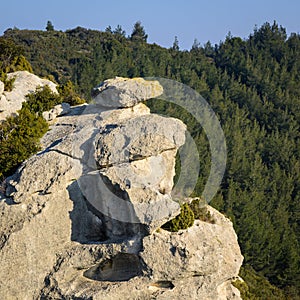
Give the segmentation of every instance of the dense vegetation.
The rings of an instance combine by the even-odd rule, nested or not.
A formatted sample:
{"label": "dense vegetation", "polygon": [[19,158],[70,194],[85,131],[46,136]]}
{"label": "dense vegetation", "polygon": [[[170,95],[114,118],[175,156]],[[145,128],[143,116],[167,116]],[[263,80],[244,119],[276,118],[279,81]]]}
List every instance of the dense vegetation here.
{"label": "dense vegetation", "polygon": [[13,173],[20,164],[22,162],[37,152],[40,148],[39,140],[48,131],[48,124],[42,116],[42,112],[49,110],[59,103],[66,102],[73,104],[73,105],[82,103],[83,100],[78,97],[74,92],[71,83],[66,83],[68,84],[58,87],[59,94],[53,93],[49,87],[37,88],[36,92],[27,95],[27,102],[23,103],[21,108],[16,115],[8,117],[5,121],[0,124],[0,182],[4,178]]}
{"label": "dense vegetation", "polygon": [[7,80],[7,73],[21,70],[25,70],[31,72],[33,71],[30,64],[24,56],[24,51],[21,47],[16,45],[12,40],[0,38],[0,80],[4,83],[4,87],[5,91],[11,91],[13,85],[14,79]]}
{"label": "dense vegetation", "polygon": [[22,107],[18,115],[7,118],[7,120],[0,125],[0,181],[5,177],[12,174],[21,163],[39,150],[39,140],[47,131],[48,125],[41,115],[37,115],[27,107]]}
{"label": "dense vegetation", "polygon": [[[243,274],[247,281],[249,299],[300,299],[300,159],[300,135],[299,131],[300,115],[300,34],[292,34],[288,37],[284,28],[274,22],[255,29],[246,40],[229,35],[218,45],[212,46],[209,42],[202,46],[195,42],[190,51],[179,51],[178,39],[169,50],[154,44],[146,44],[147,37],[141,25],[136,25],[132,35],[126,39],[125,33],[119,25],[114,31],[109,27],[103,32],[85,29],[80,27],[64,32],[52,30],[46,31],[36,31],[11,29],[6,31],[4,37],[9,38],[25,49],[25,56],[30,62],[36,75],[54,77],[56,81],[63,84],[71,80],[81,95],[89,99],[91,89],[105,79],[115,76],[154,76],[171,78],[189,85],[206,98],[217,114],[221,122],[226,138],[228,150],[228,162],[226,172],[220,191],[211,204],[231,218],[234,224],[245,260]],[[200,195],[206,181],[210,167],[208,143],[204,133],[199,126],[188,114],[178,107],[157,101],[153,101],[149,103],[153,111],[167,113],[185,120],[199,148],[202,168],[200,172],[195,194]],[[266,279],[277,288],[265,283]]]}
{"label": "dense vegetation", "polygon": [[[17,114],[9,117],[4,121],[0,123],[0,181],[12,174],[21,163],[35,153],[40,149],[39,140],[48,131],[48,125],[42,116],[42,112],[49,110],[59,103],[66,102],[72,105],[80,104],[84,102],[75,92],[73,85],[69,80],[66,83],[57,87],[59,94],[53,93],[49,87],[39,88],[33,93],[27,95],[27,101],[22,104],[22,107]],[[30,64],[23,55],[23,51],[22,47],[16,45],[10,40],[0,38],[0,80],[5,83],[5,90],[10,91],[13,87],[13,79],[7,81],[7,73],[22,70],[33,72]]]}

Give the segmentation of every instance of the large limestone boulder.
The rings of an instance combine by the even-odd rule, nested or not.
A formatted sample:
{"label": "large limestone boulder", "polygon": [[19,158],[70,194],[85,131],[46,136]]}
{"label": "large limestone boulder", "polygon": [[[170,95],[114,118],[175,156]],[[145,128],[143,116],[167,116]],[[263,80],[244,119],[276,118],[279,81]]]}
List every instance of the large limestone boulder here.
{"label": "large limestone boulder", "polygon": [[[96,160],[100,175],[105,181],[109,181],[111,187],[117,195],[122,195],[126,202],[111,196],[107,193],[105,194],[103,188],[99,188],[97,193],[88,189],[83,193],[96,207],[101,206],[99,210],[104,211],[103,205],[105,202],[108,217],[126,222],[144,224],[151,232],[179,213],[179,204],[173,201],[170,194],[172,190],[175,165],[175,156],[178,148],[184,144],[186,127],[181,121],[156,115],[142,115],[142,116],[127,120],[118,124],[109,124],[104,127],[96,138]],[[115,221],[112,229],[115,235],[122,235],[122,230],[117,233],[116,228],[122,229],[124,226],[117,226]],[[102,195],[100,203],[95,199],[95,195]],[[87,176],[93,183],[94,172],[91,176]],[[122,206],[122,215],[118,212]],[[123,216],[124,211],[126,215],[124,220]]]}
{"label": "large limestone boulder", "polygon": [[107,125],[99,135],[96,156],[97,154],[97,162],[101,168],[136,160],[140,160],[152,156],[156,156],[165,151],[171,150],[175,150],[179,147],[184,144],[186,127],[180,120],[172,118],[168,118],[152,114],[150,115],[144,115],[137,118],[127,120],[126,122],[122,122],[113,126]]}
{"label": "large limestone boulder", "polygon": [[49,275],[41,293],[46,298],[62,297],[67,298],[75,295],[81,299],[162,299],[175,299],[236,300],[241,300],[240,293],[232,284],[238,277],[238,273],[243,259],[237,242],[237,238],[231,222],[213,208],[208,207],[214,217],[215,223],[213,224],[197,220],[193,226],[177,233],[170,233],[162,229],[144,238],[142,246],[133,239],[124,241],[120,243],[111,243],[79,245],[74,246],[58,256],[56,267]]}
{"label": "large limestone boulder", "polygon": [[209,207],[214,223],[207,223],[199,220],[189,229],[173,234],[157,227],[179,213],[179,205],[171,198],[176,150],[184,143],[185,125],[176,119],[152,115],[144,104],[140,103],[130,108],[112,109],[97,105],[84,105],[72,108],[67,114],[60,117],[42,139],[42,151],[27,160],[0,188],[0,287],[0,299],[219,299],[240,299],[239,293],[230,283],[237,277],[242,258],[232,223],[217,211]]}
{"label": "large limestone boulder", "polygon": [[57,93],[56,86],[52,81],[45,79],[40,78],[37,76],[27,71],[16,71],[18,72],[9,73],[7,76],[8,80],[15,78],[12,91],[8,92],[3,92],[2,96],[0,95],[0,121],[13,114],[20,110],[22,106],[22,102],[26,101],[26,96],[27,94],[35,92],[37,87],[42,87],[48,85],[52,91]]}
{"label": "large limestone boulder", "polygon": [[112,107],[116,108],[121,107],[131,107],[142,101],[160,96],[163,92],[163,88],[158,81],[147,81],[142,78],[135,78],[131,79],[127,78],[117,77],[116,78],[107,80],[102,83],[97,87],[93,90],[94,100],[97,104],[108,107]]}
{"label": "large limestone boulder", "polygon": [[[144,238],[143,243],[144,250],[139,254],[151,272],[153,282],[169,281],[176,287],[180,286],[173,297],[171,291],[161,299],[180,299],[184,298],[191,299],[222,299],[222,293],[224,296],[224,286],[231,286],[231,282],[238,276],[239,270],[243,260],[232,224],[227,218],[208,205],[207,207],[214,222],[212,223],[196,220],[193,226],[178,233],[172,233],[162,230]],[[233,288],[231,289],[235,292],[231,295],[227,293],[225,299],[239,299],[239,292]]]}

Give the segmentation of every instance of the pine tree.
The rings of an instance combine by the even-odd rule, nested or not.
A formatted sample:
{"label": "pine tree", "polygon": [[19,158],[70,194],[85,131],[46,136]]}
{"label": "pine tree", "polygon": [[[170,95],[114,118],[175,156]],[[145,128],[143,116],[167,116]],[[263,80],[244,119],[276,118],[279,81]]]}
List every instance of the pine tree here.
{"label": "pine tree", "polygon": [[179,42],[177,37],[176,35],[172,46],[172,50],[177,51],[179,51]]}
{"label": "pine tree", "polygon": [[112,28],[110,25],[106,27],[105,32],[109,33],[113,33]]}
{"label": "pine tree", "polygon": [[46,30],[49,31],[54,31],[54,27],[51,21],[47,21],[47,23]]}
{"label": "pine tree", "polygon": [[192,46],[191,50],[195,51],[200,49],[201,46],[198,40],[195,38]]}
{"label": "pine tree", "polygon": [[134,25],[134,27],[130,38],[132,39],[130,40],[141,41],[147,42],[148,35],[145,32],[145,30],[143,26],[142,26],[140,21],[137,21]]}
{"label": "pine tree", "polygon": [[126,33],[122,28],[122,26],[120,25],[116,25],[118,26],[114,29],[113,34],[120,36],[125,37]]}

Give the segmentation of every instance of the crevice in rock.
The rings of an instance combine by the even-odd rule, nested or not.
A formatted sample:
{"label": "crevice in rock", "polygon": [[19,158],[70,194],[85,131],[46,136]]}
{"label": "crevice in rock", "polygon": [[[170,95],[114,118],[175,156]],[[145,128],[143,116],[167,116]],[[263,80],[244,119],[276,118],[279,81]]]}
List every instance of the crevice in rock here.
{"label": "crevice in rock", "polygon": [[175,286],[172,282],[173,281],[163,280],[159,280],[161,281],[157,281],[151,284],[150,283],[150,287],[153,287],[163,289],[168,289],[172,290]]}
{"label": "crevice in rock", "polygon": [[105,229],[102,221],[99,217],[95,212],[95,210],[84,197],[77,182],[76,181],[68,186],[67,191],[68,189],[70,199],[74,202],[73,209],[70,213],[70,218],[72,222],[71,240],[76,241],[80,243],[102,242],[108,239],[105,233]]}
{"label": "crevice in rock", "polygon": [[[43,300],[54,299],[67,299],[63,294],[58,286],[58,284],[56,280],[50,276],[53,274],[49,274],[44,280],[44,287],[40,290],[40,294],[39,299]],[[50,297],[51,294],[51,299]]]}
{"label": "crevice in rock", "polygon": [[7,234],[1,234],[0,237],[0,250],[2,250],[2,249],[5,245],[7,242],[9,238],[10,234],[6,235]]}
{"label": "crevice in rock", "polygon": [[171,148],[168,148],[154,154],[150,156],[144,156],[136,154],[137,155],[133,155],[129,152],[128,157],[132,156],[126,160],[116,162],[112,163],[102,164],[102,165],[97,162],[97,166],[99,167],[99,170],[112,167],[121,165],[125,163],[130,163],[132,162],[144,160],[149,158],[153,156],[157,156],[163,153],[168,151],[177,150],[176,146]]}
{"label": "crevice in rock", "polygon": [[73,159],[80,160],[80,158],[72,156],[71,154],[67,153],[64,152],[58,149],[48,149],[48,148],[44,151],[49,152],[56,152],[62,155],[69,157]]}
{"label": "crevice in rock", "polygon": [[140,259],[137,254],[122,253],[118,253],[117,255],[109,259],[107,259],[97,264],[83,273],[84,277],[91,279],[91,280],[116,282],[121,281],[127,281],[134,277],[138,276],[142,274],[142,268],[141,264]]}
{"label": "crevice in rock", "polygon": [[[74,129],[77,127],[76,124],[66,123],[58,123],[54,125],[56,126],[54,127],[65,126],[72,127]],[[57,118],[62,117],[64,116],[58,116]],[[63,115],[65,116],[67,115]]]}

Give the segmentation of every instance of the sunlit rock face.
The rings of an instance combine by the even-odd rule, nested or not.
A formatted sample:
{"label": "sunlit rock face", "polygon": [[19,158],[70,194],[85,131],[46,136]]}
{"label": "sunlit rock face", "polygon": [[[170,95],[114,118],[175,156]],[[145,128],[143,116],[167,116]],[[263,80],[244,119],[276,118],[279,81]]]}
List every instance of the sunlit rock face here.
{"label": "sunlit rock face", "polygon": [[13,87],[12,91],[4,91],[4,86],[2,82],[0,82],[0,121],[11,115],[15,113],[22,108],[22,104],[26,99],[26,95],[32,93],[36,91],[37,87],[42,87],[47,85],[55,93],[57,93],[56,86],[51,80],[43,79],[27,71],[17,71],[12,73],[8,73],[7,78],[9,80],[14,78]]}
{"label": "sunlit rock face", "polygon": [[97,104],[107,107],[111,107],[115,108],[122,107],[131,107],[137,104],[142,101],[160,96],[163,92],[163,88],[158,81],[147,81],[142,78],[132,78],[132,79],[120,77],[115,78],[106,80],[93,90],[94,100]]}
{"label": "sunlit rock face", "polygon": [[[158,228],[180,212],[179,204],[171,198],[176,152],[185,141],[186,126],[179,120],[151,114],[148,108],[138,101],[162,93],[162,87],[158,83],[135,79],[137,86],[129,79],[118,79],[122,84],[120,88],[115,82],[113,89],[105,88],[105,103],[111,101],[122,102],[124,107],[118,108],[98,102],[94,104],[71,107],[67,114],[57,117],[42,140],[42,151],[28,159],[5,184],[5,193],[0,195],[0,262],[0,299],[121,299],[240,299],[239,292],[231,284],[238,274],[242,258],[232,223],[217,211],[208,207],[215,223],[209,223],[197,220],[189,229],[173,233]],[[126,106],[118,95],[126,94]]]}

